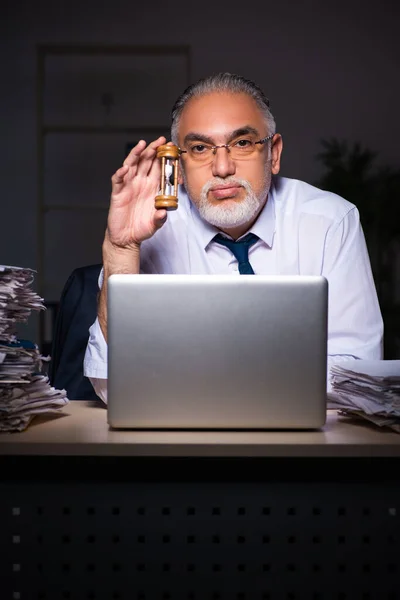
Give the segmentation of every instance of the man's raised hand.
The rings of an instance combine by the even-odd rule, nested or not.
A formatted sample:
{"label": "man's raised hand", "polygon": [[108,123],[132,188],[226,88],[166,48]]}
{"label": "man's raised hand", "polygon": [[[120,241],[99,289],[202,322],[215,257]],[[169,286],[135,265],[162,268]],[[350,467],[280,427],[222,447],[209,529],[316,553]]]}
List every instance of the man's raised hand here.
{"label": "man's raised hand", "polygon": [[167,218],[167,210],[154,208],[154,200],[160,188],[160,162],[156,155],[157,147],[167,142],[163,136],[147,145],[144,140],[140,140],[126,158],[121,168],[116,171],[112,178],[112,186],[111,199],[107,225],[106,239],[111,246],[117,249],[137,249],[141,242],[151,237],[165,222]]}

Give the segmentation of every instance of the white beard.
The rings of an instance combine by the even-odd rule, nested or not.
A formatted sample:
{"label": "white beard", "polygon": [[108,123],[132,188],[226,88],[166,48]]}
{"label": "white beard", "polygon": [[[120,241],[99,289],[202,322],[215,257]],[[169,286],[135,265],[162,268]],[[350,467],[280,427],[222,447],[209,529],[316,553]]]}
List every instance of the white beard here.
{"label": "white beard", "polygon": [[[228,229],[244,225],[252,221],[261,210],[265,203],[271,183],[271,173],[266,172],[261,192],[257,195],[253,190],[249,182],[244,179],[233,177],[222,178],[216,177],[206,182],[201,191],[198,203],[195,203],[202,219],[214,226],[220,229]],[[242,186],[246,192],[245,196],[242,200],[230,202],[227,206],[222,199],[219,204],[211,204],[208,200],[208,193],[212,187],[219,185],[228,185],[229,183]],[[190,193],[184,180],[186,190]]]}

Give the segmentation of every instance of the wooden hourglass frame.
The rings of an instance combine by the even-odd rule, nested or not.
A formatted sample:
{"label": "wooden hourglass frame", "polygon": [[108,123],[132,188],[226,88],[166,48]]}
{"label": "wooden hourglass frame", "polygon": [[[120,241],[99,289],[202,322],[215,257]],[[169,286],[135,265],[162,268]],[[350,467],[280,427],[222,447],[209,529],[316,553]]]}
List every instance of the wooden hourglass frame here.
{"label": "wooden hourglass frame", "polygon": [[[178,207],[178,165],[180,154],[179,148],[175,145],[162,145],[157,148],[157,156],[161,161],[161,171],[160,192],[155,198],[155,209],[166,209],[167,211],[176,210]],[[173,184],[170,179],[173,174]]]}

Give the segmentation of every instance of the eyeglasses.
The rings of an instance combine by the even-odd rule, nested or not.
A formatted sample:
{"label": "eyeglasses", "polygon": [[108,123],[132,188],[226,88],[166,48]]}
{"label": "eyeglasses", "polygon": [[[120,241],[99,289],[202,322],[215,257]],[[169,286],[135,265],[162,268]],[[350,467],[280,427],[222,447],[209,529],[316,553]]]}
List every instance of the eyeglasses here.
{"label": "eyeglasses", "polygon": [[257,141],[252,140],[247,137],[237,139],[229,144],[215,145],[215,146],[202,142],[192,142],[185,150],[180,148],[179,149],[181,154],[187,153],[190,158],[197,162],[204,162],[212,161],[216,153],[218,148],[225,148],[232,159],[237,160],[249,158],[255,151],[258,144],[265,144],[274,137],[274,133]]}

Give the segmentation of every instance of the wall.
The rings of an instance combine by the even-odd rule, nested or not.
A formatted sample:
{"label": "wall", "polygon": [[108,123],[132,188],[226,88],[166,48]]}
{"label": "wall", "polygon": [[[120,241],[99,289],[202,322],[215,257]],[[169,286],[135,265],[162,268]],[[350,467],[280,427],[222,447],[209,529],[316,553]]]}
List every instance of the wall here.
{"label": "wall", "polygon": [[[1,52],[1,158],[0,162],[2,222],[0,242],[0,263],[37,267],[36,78],[36,44],[190,44],[192,48],[192,76],[194,80],[211,72],[226,70],[243,74],[261,85],[269,97],[285,146],[282,174],[312,182],[320,176],[320,166],[316,160],[320,139],[335,136],[361,142],[378,151],[381,162],[397,166],[399,154],[400,122],[398,117],[399,85],[398,69],[400,53],[397,28],[400,10],[397,3],[385,0],[371,7],[360,1],[293,2],[284,0],[278,3],[253,1],[247,5],[215,0],[208,3],[126,2],[70,1],[12,2],[7,0],[0,26]],[[28,329],[29,335],[36,335],[34,319]],[[65,246],[70,243],[66,230]]]}

